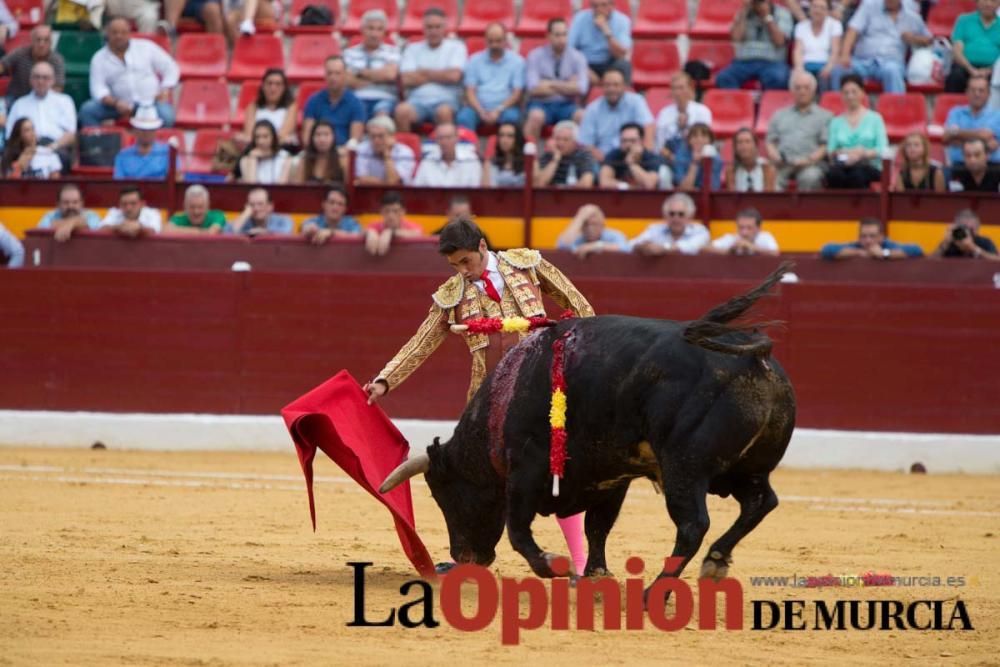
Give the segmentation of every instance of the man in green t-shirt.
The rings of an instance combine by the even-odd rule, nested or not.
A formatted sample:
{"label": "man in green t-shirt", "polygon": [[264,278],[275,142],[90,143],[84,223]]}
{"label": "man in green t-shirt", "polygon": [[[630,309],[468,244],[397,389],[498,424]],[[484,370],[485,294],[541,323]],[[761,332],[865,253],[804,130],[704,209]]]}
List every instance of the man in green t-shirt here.
{"label": "man in green t-shirt", "polygon": [[193,233],[218,234],[224,231],[226,223],[225,217],[222,211],[210,208],[209,194],[206,188],[199,184],[193,184],[186,189],[184,199],[184,210],[173,215],[169,220],[166,231],[176,233]]}
{"label": "man in green t-shirt", "polygon": [[1000,0],[977,0],[977,11],[960,15],[956,20],[951,37],[953,56],[953,63],[945,83],[946,92],[964,93],[969,79],[973,75],[985,76],[989,80],[994,64],[1000,56],[1000,21],[996,15]]}

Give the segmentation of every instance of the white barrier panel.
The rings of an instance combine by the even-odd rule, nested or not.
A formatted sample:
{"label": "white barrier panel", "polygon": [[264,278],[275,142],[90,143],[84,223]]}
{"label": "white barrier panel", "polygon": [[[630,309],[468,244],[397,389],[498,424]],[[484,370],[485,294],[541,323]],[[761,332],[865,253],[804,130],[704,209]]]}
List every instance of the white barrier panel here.
{"label": "white barrier panel", "polygon": [[[0,411],[0,446],[61,447],[89,447],[97,441],[113,449],[174,450],[294,451],[281,417],[190,414],[132,414],[36,411]],[[791,468],[847,468],[877,470],[909,470],[911,463],[920,462],[932,473],[955,472],[982,474],[1000,474],[1000,435],[928,434],[797,429],[781,465]],[[452,434],[455,421],[395,420],[397,426],[415,450],[423,450],[437,435],[444,441]]]}

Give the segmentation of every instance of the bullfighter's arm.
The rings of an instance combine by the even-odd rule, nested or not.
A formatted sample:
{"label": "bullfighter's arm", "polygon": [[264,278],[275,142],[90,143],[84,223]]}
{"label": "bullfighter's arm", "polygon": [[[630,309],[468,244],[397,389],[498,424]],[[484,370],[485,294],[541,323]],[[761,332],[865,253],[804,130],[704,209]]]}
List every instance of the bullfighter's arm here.
{"label": "bullfighter's arm", "polygon": [[427,316],[413,336],[376,376],[376,381],[384,381],[389,389],[394,389],[406,379],[437,349],[448,333],[447,313],[439,305],[433,304]]}
{"label": "bullfighter's arm", "polygon": [[536,274],[539,279],[542,292],[550,297],[562,307],[570,309],[579,317],[590,317],[595,315],[594,310],[587,300],[564,274],[547,260],[541,259],[536,268]]}

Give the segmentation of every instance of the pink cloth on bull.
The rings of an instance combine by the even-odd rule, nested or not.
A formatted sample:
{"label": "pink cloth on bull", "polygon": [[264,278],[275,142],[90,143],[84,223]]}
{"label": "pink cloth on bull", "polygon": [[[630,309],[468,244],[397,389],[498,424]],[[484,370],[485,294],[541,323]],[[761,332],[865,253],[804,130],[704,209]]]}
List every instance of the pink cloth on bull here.
{"label": "pink cloth on bull", "polygon": [[405,482],[383,496],[377,490],[383,480],[407,457],[409,445],[379,406],[367,404],[367,397],[358,383],[345,369],[333,377],[283,408],[281,412],[295,445],[305,478],[313,530],[316,526],[312,465],[317,448],[322,451],[339,466],[366,491],[384,504],[391,513],[400,542],[407,557],[421,575],[428,578],[436,576],[433,561],[416,532],[409,482]]}

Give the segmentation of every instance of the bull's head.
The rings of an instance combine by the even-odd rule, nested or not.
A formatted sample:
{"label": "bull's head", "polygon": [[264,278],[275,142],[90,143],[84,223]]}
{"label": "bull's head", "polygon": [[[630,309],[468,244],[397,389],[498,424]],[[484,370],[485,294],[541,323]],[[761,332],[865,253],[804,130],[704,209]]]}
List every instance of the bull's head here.
{"label": "bull's head", "polygon": [[451,460],[448,454],[458,446],[450,444],[442,445],[436,437],[434,443],[427,448],[427,452],[410,458],[395,469],[385,480],[379,490],[384,494],[410,478],[423,473],[433,496],[444,515],[449,535],[451,557],[458,563],[473,563],[487,567],[495,560],[495,548],[503,532],[505,503],[503,485],[491,482],[479,481]]}

